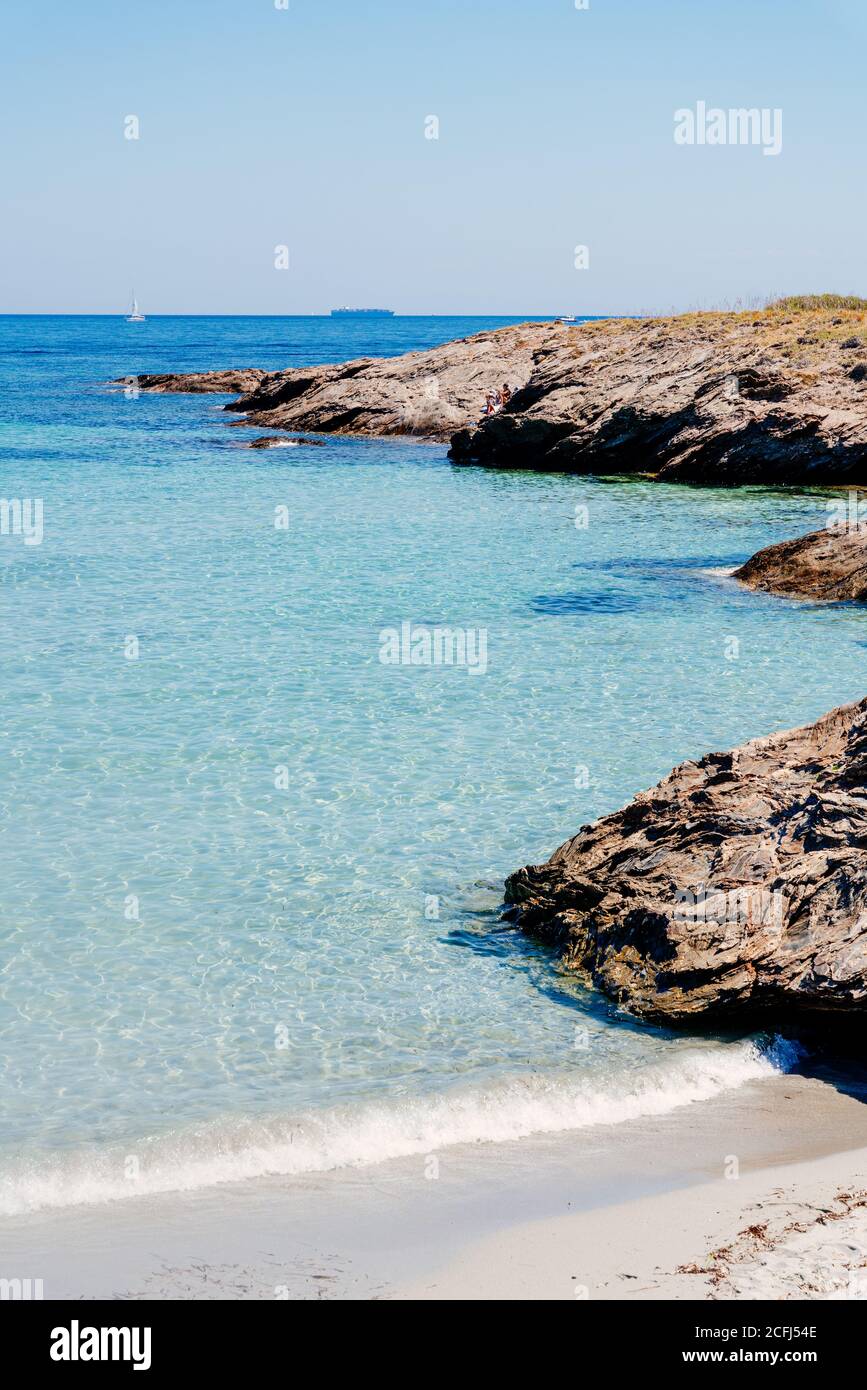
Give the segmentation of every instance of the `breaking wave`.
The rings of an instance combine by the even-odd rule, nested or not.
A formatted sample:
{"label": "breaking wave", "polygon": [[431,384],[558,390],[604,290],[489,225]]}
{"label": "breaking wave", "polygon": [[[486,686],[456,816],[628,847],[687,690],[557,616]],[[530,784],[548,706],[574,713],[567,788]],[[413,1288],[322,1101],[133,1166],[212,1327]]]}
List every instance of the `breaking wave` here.
{"label": "breaking wave", "polygon": [[120,1146],[17,1161],[0,1172],[0,1214],[13,1215],[43,1209],[121,1200],[143,1195],[196,1190],[236,1181],[276,1175],[293,1176],[423,1154],[457,1144],[501,1142],[660,1115],[795,1067],[803,1052],[798,1045],[776,1036],[725,1044],[685,1047],[663,1060],[628,1071],[539,1074],[497,1082],[485,1088],[463,1088],[437,1094],[351,1105],[293,1116],[224,1120]]}

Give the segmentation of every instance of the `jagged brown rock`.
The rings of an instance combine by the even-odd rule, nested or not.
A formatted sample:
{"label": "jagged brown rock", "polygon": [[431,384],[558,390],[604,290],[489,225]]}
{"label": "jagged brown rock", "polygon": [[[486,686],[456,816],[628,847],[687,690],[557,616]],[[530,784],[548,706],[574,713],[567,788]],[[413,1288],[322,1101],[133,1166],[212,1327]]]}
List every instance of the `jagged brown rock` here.
{"label": "jagged brown rock", "polygon": [[543,865],[523,867],[507,880],[508,916],[525,930],[558,947],[566,966],[584,975],[619,1004],[646,1020],[680,1026],[707,1021],[860,1014],[867,1009],[867,699],[834,710],[812,725],[752,741],[734,750],[683,763],[656,787],[637,796],[626,808],[584,827]]}
{"label": "jagged brown rock", "polygon": [[735,572],[735,577],[750,588],[789,597],[825,602],[867,601],[867,526],[862,531],[860,523],[851,528],[829,528],[763,548]]}
{"label": "jagged brown rock", "polygon": [[161,393],[221,393],[232,394],[252,391],[268,375],[262,370],[250,368],[246,369],[232,369],[199,373],[165,374],[144,374],[119,379],[127,383],[136,383],[141,390],[156,394]]}

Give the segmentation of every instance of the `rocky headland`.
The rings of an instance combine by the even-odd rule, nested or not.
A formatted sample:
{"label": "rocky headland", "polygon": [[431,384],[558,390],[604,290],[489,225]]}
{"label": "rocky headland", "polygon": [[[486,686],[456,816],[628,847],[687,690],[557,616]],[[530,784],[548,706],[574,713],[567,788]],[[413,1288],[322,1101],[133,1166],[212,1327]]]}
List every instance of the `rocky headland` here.
{"label": "rocky headland", "polygon": [[144,392],[242,392],[241,397],[224,408],[246,416],[239,424],[266,428],[367,436],[412,435],[444,440],[479,419],[487,392],[508,384],[513,391],[527,383],[539,359],[562,344],[565,330],[560,324],[522,324],[479,334],[425,351],[417,351],[389,358],[361,358],[342,363],[292,369],[271,373],[254,370],[167,375],[141,375],[133,379]]}
{"label": "rocky headland", "polygon": [[756,313],[712,313],[636,321],[602,321],[571,329],[559,350],[539,358],[531,378],[506,411],[456,435],[450,452],[455,462],[600,474],[641,472],[662,481],[720,485],[846,483],[863,478],[867,469],[867,315],[860,311],[790,313],[768,310]]}
{"label": "rocky headland", "polygon": [[[274,429],[362,435],[416,435],[449,440],[455,463],[587,473],[643,473],[659,480],[723,485],[860,482],[867,469],[867,313],[862,309],[814,309],[794,311],[772,308],[744,313],[697,313],[668,318],[604,320],[575,325],[529,323],[482,333],[426,351],[269,373],[253,370],[135,377],[142,391],[242,392],[226,409],[244,414],[243,424]],[[482,420],[485,393],[507,382],[514,393],[507,407]]]}
{"label": "rocky headland", "polygon": [[507,916],[525,930],[557,948],[564,963],[638,1017],[680,1027],[713,1021],[842,1016],[864,1011],[867,994],[867,699],[832,711],[812,725],[751,741],[739,748],[681,764],[656,787],[637,796],[627,807],[580,829],[542,865],[522,867],[506,881]]}

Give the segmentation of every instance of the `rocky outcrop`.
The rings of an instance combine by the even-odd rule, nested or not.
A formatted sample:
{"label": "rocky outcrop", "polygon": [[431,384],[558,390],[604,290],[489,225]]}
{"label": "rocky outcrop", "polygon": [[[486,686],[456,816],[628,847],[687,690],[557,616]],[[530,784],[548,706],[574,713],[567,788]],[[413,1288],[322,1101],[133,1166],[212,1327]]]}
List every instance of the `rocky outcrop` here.
{"label": "rocky outcrop", "polygon": [[863,333],[867,317],[861,312],[786,314],[767,311],[747,314],[697,314],[662,320],[596,322],[567,329],[561,346],[537,359],[530,381],[503,412],[455,435],[450,453],[455,462],[582,473],[647,473],[659,480],[714,484],[850,482],[867,476],[867,355]]}
{"label": "rocky outcrop", "polygon": [[565,966],[580,973],[633,1014],[655,1022],[680,1026],[698,1022],[862,1013],[867,1007],[867,699],[832,711],[810,726],[757,739],[729,753],[715,753],[680,765],[666,779],[622,810],[584,827],[543,865],[520,869],[507,880],[507,917],[560,950]]}
{"label": "rocky outcrop", "polygon": [[[426,351],[269,373],[253,371],[135,377],[142,391],[242,391],[225,409],[245,413],[244,425],[312,432],[364,435],[418,435],[451,440],[451,457],[456,463],[598,474],[642,473],[660,480],[722,485],[862,482],[867,474],[867,314],[860,310],[787,312],[686,314],[672,319],[606,320],[574,325],[530,323],[479,334]],[[515,393],[506,408],[481,420],[485,393],[507,382]]]}
{"label": "rocky outcrop", "polygon": [[128,384],[137,384],[140,390],[155,393],[216,393],[233,394],[253,391],[267,375],[262,369],[244,369],[178,374],[144,374],[119,379]]}
{"label": "rocky outcrop", "polygon": [[867,523],[857,522],[852,527],[842,526],[829,528],[767,547],[756,554],[735,572],[735,577],[750,588],[784,596],[824,602],[867,601]]}
{"label": "rocky outcrop", "polygon": [[390,358],[364,358],[338,364],[290,369],[268,374],[262,372],[233,374],[239,380],[249,378],[247,384],[234,388],[228,384],[233,373],[182,374],[175,376],[140,376],[135,379],[143,391],[214,391],[238,389],[245,393],[225,409],[245,413],[243,424],[266,428],[358,435],[417,435],[447,440],[459,429],[480,419],[487,393],[507,383],[514,390],[527,382],[538,361],[561,343],[565,330],[558,324],[525,324],[474,335],[427,351],[414,352]]}

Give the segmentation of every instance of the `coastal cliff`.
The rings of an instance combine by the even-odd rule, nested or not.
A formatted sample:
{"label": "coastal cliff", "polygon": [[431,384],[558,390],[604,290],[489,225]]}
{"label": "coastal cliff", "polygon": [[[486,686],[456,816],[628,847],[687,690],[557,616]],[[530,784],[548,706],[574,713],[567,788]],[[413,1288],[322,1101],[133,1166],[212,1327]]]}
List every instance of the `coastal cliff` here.
{"label": "coastal cliff", "polygon": [[[268,373],[257,370],[135,377],[142,391],[242,391],[226,410],[245,413],[243,423],[259,427],[357,435],[418,435],[451,441],[450,455],[456,463],[586,473],[642,473],[663,481],[717,484],[844,483],[861,480],[867,470],[867,313],[860,309],[816,309],[794,312],[774,308],[744,313],[696,313],[671,318],[603,320],[574,325],[530,323],[482,333],[427,351]],[[505,383],[515,392],[507,407],[482,420],[485,393]]]}
{"label": "coastal cliff", "polygon": [[624,809],[585,826],[543,865],[523,867],[506,880],[507,918],[558,949],[564,963],[641,1019],[677,1026],[748,1018],[847,1015],[867,1006],[867,699],[832,711],[812,725],[752,741],[734,750],[683,763],[652,790],[640,794]]}

